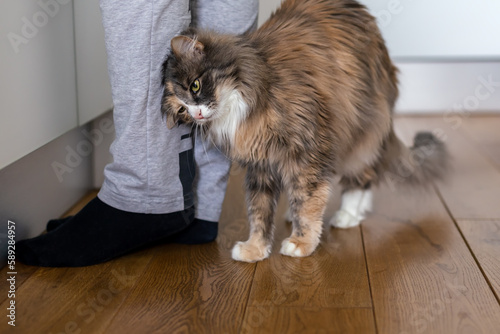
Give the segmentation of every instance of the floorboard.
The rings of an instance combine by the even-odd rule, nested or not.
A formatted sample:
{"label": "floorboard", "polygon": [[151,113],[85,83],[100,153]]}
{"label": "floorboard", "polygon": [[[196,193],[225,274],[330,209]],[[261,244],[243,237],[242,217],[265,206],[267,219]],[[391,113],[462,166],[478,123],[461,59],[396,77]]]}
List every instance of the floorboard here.
{"label": "floorboard", "polygon": [[484,272],[490,284],[496,295],[498,301],[500,302],[500,220],[495,221],[458,221],[461,230],[476,258]]}
{"label": "floorboard", "polygon": [[374,212],[362,225],[363,236],[365,243],[374,310],[379,333],[494,333],[500,326],[500,307],[487,282],[478,267],[466,244],[436,194],[432,192],[423,194],[408,192],[401,190],[393,191],[388,188],[382,188],[375,192]]}
{"label": "floorboard", "polygon": [[[13,333],[75,333],[79,330],[84,333],[105,333],[105,329],[123,301],[144,271],[153,255],[153,251],[147,250],[123,257],[115,261],[93,266],[80,268],[40,268],[17,290],[16,297],[16,327],[7,328]],[[0,307],[5,310],[7,306],[5,301]],[[5,326],[4,321],[0,326]]]}
{"label": "floorboard", "polygon": [[500,170],[500,117],[496,116],[483,116],[481,117],[471,117],[464,120],[463,124],[463,128],[466,133],[473,141],[481,152],[490,159],[493,164]]}
{"label": "floorboard", "polygon": [[271,334],[282,333],[342,333],[371,334],[376,332],[371,308],[354,308],[350,309],[334,308],[311,308],[254,306],[249,308],[249,317],[246,318],[241,333],[267,333]]}

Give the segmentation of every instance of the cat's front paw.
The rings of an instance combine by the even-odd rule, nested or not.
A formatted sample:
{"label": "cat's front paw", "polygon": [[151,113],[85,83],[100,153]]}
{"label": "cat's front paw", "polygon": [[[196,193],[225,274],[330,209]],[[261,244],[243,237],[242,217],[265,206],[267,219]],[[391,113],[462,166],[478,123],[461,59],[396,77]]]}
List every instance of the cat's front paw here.
{"label": "cat's front paw", "polygon": [[317,246],[317,243],[307,243],[300,240],[297,238],[291,237],[286,239],[282,242],[282,246],[280,252],[281,254],[293,257],[305,257],[311,255],[315,250]]}
{"label": "cat's front paw", "polygon": [[271,249],[271,245],[257,245],[249,241],[245,242],[239,242],[233,247],[232,252],[232,258],[237,261],[248,262],[255,262],[260,261],[268,257],[270,253]]}
{"label": "cat's front paw", "polygon": [[338,210],[330,222],[330,225],[334,226],[334,227],[346,229],[352,227],[358,226],[360,223],[365,217],[365,216],[360,214],[356,215],[357,214],[352,214],[349,212],[345,210]]}

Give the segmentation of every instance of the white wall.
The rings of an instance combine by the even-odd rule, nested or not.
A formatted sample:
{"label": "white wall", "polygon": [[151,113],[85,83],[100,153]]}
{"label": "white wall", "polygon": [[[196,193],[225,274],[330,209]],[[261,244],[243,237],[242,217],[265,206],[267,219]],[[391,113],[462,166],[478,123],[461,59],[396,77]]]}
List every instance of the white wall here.
{"label": "white wall", "polygon": [[281,0],[259,0],[259,13],[258,24],[259,26],[268,19],[271,14],[275,9],[279,7]]}
{"label": "white wall", "polygon": [[401,113],[448,112],[470,113],[475,112],[500,112],[500,43],[497,36],[500,31],[500,1],[482,0],[418,0],[363,0],[377,20],[387,44],[391,55],[400,69],[400,98],[395,109]]}
{"label": "white wall", "polygon": [[[416,59],[431,58],[454,59],[458,58],[467,59],[500,59],[500,44],[499,40],[500,26],[500,1],[492,0],[395,0],[360,0],[377,19],[380,28],[386,40],[392,56],[397,59],[406,58]],[[281,0],[260,0],[259,24],[263,23],[280,4]]]}
{"label": "white wall", "polygon": [[397,59],[422,59],[426,58],[437,59],[465,59],[469,60],[500,59],[500,46],[498,33],[500,33],[500,1],[492,0],[388,0],[360,0],[366,5],[377,19],[378,23],[387,42],[392,56]]}

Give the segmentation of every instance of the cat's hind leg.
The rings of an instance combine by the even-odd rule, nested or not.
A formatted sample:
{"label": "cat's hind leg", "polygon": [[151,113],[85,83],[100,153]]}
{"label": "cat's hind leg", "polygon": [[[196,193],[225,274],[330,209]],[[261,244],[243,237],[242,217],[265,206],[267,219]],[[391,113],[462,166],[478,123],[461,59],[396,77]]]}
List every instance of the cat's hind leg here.
{"label": "cat's hind leg", "polygon": [[329,223],[333,226],[339,228],[350,228],[359,225],[362,220],[366,218],[366,214],[372,209],[372,190],[365,190],[357,189],[355,190],[349,190],[343,193],[341,207],[335,214]]}
{"label": "cat's hind leg", "polygon": [[347,184],[349,185],[344,187],[341,200],[341,207],[335,214],[330,221],[330,225],[339,228],[348,228],[358,226],[361,222],[372,209],[373,196],[370,186],[370,182],[366,182],[362,187],[358,182],[353,182],[344,178],[341,180],[341,184]]}
{"label": "cat's hind leg", "polygon": [[308,256],[314,252],[320,241],[323,225],[323,216],[329,195],[331,184],[328,180],[323,180],[313,177],[301,177],[302,179],[293,184],[288,186],[288,193],[290,204],[290,215],[293,225],[292,235],[282,242],[281,250],[281,254],[294,257],[303,257]]}

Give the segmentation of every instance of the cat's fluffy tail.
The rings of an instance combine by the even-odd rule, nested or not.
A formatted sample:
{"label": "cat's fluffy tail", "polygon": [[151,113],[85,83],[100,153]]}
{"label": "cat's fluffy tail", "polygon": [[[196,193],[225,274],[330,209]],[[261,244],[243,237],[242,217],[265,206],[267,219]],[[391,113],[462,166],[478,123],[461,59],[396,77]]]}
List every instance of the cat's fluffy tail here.
{"label": "cat's fluffy tail", "polygon": [[433,181],[445,179],[450,168],[450,156],[444,143],[430,132],[420,132],[415,135],[413,146],[407,148],[393,133],[391,140],[391,156],[393,157],[390,162],[385,174],[385,180],[394,185],[394,181],[395,183],[412,187],[427,187],[431,185]]}

